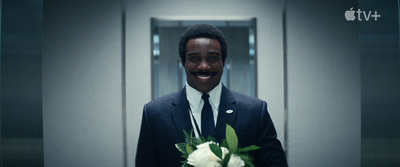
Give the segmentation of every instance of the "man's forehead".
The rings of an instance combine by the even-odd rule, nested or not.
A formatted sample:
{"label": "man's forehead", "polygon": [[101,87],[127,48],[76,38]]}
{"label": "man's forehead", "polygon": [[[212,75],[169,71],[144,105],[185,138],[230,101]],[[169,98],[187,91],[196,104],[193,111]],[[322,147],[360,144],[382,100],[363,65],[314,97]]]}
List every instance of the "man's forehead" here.
{"label": "man's forehead", "polygon": [[214,42],[218,43],[219,46],[221,46],[220,42],[217,39],[208,37],[195,37],[197,38],[193,38],[189,39],[187,43],[186,44],[187,46],[190,41],[191,43],[192,44],[197,44],[195,43],[201,44]]}
{"label": "man's forehead", "polygon": [[215,39],[203,37],[198,37],[200,38],[196,38],[190,39],[196,41],[200,43],[204,43],[209,42],[213,40],[215,40]]}

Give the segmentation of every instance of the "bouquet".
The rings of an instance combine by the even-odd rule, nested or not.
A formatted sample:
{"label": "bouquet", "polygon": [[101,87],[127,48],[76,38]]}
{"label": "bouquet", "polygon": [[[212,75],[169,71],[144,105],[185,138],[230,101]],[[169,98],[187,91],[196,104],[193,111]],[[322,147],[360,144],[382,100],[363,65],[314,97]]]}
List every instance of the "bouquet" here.
{"label": "bouquet", "polygon": [[190,134],[184,131],[185,135],[185,142],[179,143],[175,145],[178,150],[183,153],[182,157],[186,159],[183,163],[182,167],[255,167],[252,163],[253,159],[250,155],[246,154],[249,151],[257,150],[261,147],[253,145],[243,148],[238,148],[238,139],[235,131],[230,125],[226,125],[226,137],[221,144],[216,143],[210,135],[207,140],[204,137],[196,138],[193,135],[193,129]]}

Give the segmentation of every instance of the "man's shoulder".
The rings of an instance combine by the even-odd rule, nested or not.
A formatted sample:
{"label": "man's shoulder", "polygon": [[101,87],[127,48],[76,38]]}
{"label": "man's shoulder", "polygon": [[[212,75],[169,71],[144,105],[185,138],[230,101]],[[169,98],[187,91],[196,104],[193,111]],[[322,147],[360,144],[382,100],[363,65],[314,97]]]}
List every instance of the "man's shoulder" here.
{"label": "man's shoulder", "polygon": [[179,90],[178,92],[174,92],[166,95],[164,95],[153,100],[147,103],[146,106],[152,106],[156,105],[157,106],[159,105],[172,104],[172,103],[178,96],[179,94]]}
{"label": "man's shoulder", "polygon": [[146,111],[149,117],[153,117],[153,116],[157,117],[164,116],[162,115],[169,113],[166,111],[170,111],[175,107],[173,104],[175,100],[178,96],[178,92],[174,92],[176,93],[171,93],[155,99],[151,101],[144,105],[144,111]]}
{"label": "man's shoulder", "polygon": [[232,92],[233,97],[235,97],[236,101],[246,101],[257,102],[259,103],[264,101],[260,99],[252,96],[246,95],[245,94],[230,90],[231,94]]}
{"label": "man's shoulder", "polygon": [[245,94],[234,91],[230,90],[232,91],[230,91],[233,96],[238,104],[243,104],[248,106],[255,105],[259,105],[263,103],[267,103],[265,101],[258,98],[252,96],[246,95]]}

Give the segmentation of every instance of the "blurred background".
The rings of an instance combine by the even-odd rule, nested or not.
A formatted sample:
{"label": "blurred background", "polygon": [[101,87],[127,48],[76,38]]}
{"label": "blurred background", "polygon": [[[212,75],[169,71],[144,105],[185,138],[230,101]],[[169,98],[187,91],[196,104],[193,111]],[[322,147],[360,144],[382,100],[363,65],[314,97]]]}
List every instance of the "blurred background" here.
{"label": "blurred background", "polygon": [[[349,1],[345,0],[332,1],[302,0],[258,0],[248,1],[236,0],[204,1],[158,0],[77,0],[63,1],[41,0],[1,0],[1,36],[0,87],[1,101],[0,126],[1,130],[0,147],[1,166],[8,167],[80,167],[97,166],[134,167],[137,143],[141,120],[143,105],[153,99],[168,93],[181,89],[185,79],[178,53],[178,43],[181,32],[191,25],[198,23],[212,23],[224,32],[228,40],[228,56],[222,82],[233,90],[265,100],[283,146],[287,154],[289,166],[300,167],[347,167],[400,166],[400,84],[399,1],[393,0],[382,1],[372,0]],[[344,13],[354,11],[355,21],[347,21]]]}

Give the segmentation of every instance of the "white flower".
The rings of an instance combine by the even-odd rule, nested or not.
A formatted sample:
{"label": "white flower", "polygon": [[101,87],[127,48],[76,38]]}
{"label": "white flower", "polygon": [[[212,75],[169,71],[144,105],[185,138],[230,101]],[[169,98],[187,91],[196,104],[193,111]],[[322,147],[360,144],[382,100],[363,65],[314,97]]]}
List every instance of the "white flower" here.
{"label": "white flower", "polygon": [[[221,162],[222,160],[213,153],[210,149],[209,145],[212,144],[216,144],[213,142],[207,142],[196,146],[198,148],[188,156],[188,162],[186,162],[194,167],[222,167]],[[228,167],[244,167],[244,161],[238,156],[234,154],[232,154],[228,163]],[[221,146],[222,154],[222,158],[226,158],[225,157],[229,152],[228,148],[222,147]]]}
{"label": "white flower", "polygon": [[228,163],[228,167],[244,167],[245,165],[243,160],[238,156],[234,154],[232,154]]}
{"label": "white flower", "polygon": [[209,145],[210,144],[214,143],[212,142],[207,142],[199,145],[197,145],[197,149],[188,156],[188,164],[189,164],[195,167],[221,167],[221,165],[219,161],[223,161],[219,158],[210,150]]}
{"label": "white flower", "polygon": [[229,150],[227,148],[223,147],[221,147],[223,160],[225,158],[226,154],[230,153],[229,152]]}

